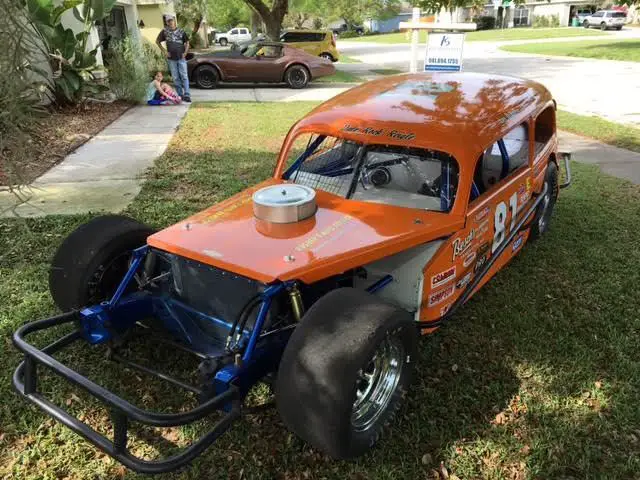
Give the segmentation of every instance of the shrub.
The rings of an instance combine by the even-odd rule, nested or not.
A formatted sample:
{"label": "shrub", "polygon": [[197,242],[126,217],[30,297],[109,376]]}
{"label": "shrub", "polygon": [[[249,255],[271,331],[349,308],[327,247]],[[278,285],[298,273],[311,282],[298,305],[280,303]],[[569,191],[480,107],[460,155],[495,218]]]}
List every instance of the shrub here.
{"label": "shrub", "polygon": [[474,18],[473,21],[477,26],[477,30],[487,30],[494,29],[496,24],[496,18],[492,16],[482,16]]}
{"label": "shrub", "polygon": [[[145,58],[145,49],[137,42],[128,36],[121,40],[113,42],[108,59],[109,85],[111,90],[116,96],[119,99],[134,103],[139,103],[143,101],[146,93],[146,88],[150,80],[150,75],[148,69],[151,63],[149,59]],[[142,57],[143,61],[139,61]]]}
{"label": "shrub", "polygon": [[37,127],[40,117],[47,113],[43,105],[49,101],[53,85],[46,55],[37,33],[29,23],[19,2],[11,0],[0,0],[0,10],[3,14],[3,25],[0,31],[0,41],[4,47],[0,49],[0,184],[16,185],[23,184],[20,161],[28,156],[27,152],[33,135],[37,133]]}
{"label": "shrub", "polygon": [[350,38],[355,38],[361,36],[355,31],[346,31],[339,34],[339,38],[343,39]]}
{"label": "shrub", "polygon": [[533,19],[533,27],[538,28],[559,27],[560,25],[559,19],[559,15],[555,14],[554,15],[544,16],[543,15],[535,16]]}

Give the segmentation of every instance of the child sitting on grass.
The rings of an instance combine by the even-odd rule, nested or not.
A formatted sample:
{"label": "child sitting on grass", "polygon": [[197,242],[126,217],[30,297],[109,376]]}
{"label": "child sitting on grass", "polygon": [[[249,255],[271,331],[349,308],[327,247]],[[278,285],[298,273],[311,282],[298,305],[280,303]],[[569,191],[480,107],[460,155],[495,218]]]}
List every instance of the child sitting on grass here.
{"label": "child sitting on grass", "polygon": [[169,85],[165,83],[162,83],[163,77],[163,73],[159,71],[155,74],[154,78],[147,87],[147,93],[146,98],[148,106],[150,105],[180,104],[182,101],[181,97],[177,95],[176,91]]}

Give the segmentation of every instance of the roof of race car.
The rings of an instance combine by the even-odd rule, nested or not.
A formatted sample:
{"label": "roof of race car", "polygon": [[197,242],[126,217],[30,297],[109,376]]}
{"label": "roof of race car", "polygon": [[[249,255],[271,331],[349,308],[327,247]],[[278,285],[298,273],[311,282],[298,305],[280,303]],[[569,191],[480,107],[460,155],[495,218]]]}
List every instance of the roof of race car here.
{"label": "roof of race car", "polygon": [[294,126],[289,137],[290,141],[300,132],[313,132],[345,138],[363,143],[394,144],[439,150],[452,154],[460,162],[467,158],[475,163],[478,154],[501,137],[510,129],[552,101],[552,96],[545,87],[536,82],[513,77],[468,73],[422,73],[395,75],[363,84],[333,98],[316,108]]}

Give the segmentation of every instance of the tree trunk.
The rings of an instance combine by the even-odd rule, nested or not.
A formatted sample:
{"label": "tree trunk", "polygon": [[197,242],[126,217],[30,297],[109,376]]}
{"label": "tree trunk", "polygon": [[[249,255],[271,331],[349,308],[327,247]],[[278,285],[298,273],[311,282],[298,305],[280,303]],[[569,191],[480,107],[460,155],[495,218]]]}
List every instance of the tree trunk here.
{"label": "tree trunk", "polygon": [[260,18],[258,14],[255,10],[251,10],[250,22],[251,28],[251,32],[252,38],[254,38],[255,39],[259,29],[261,29],[260,20]]}
{"label": "tree trunk", "polygon": [[244,0],[247,5],[260,16],[265,26],[267,36],[273,40],[278,40],[279,38],[283,19],[288,10],[288,0],[273,0],[271,11],[262,0]]}

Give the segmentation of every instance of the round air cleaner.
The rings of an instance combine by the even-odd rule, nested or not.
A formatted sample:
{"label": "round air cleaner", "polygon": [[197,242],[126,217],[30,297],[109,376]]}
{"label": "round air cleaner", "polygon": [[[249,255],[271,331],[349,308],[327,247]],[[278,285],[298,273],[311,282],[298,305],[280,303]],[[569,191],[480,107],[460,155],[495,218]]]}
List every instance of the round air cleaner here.
{"label": "round air cleaner", "polygon": [[292,223],[301,221],[314,215],[317,209],[314,190],[308,187],[302,185],[288,184],[280,184],[265,187],[257,191],[253,194],[253,208],[254,216],[263,221],[274,223]]}

